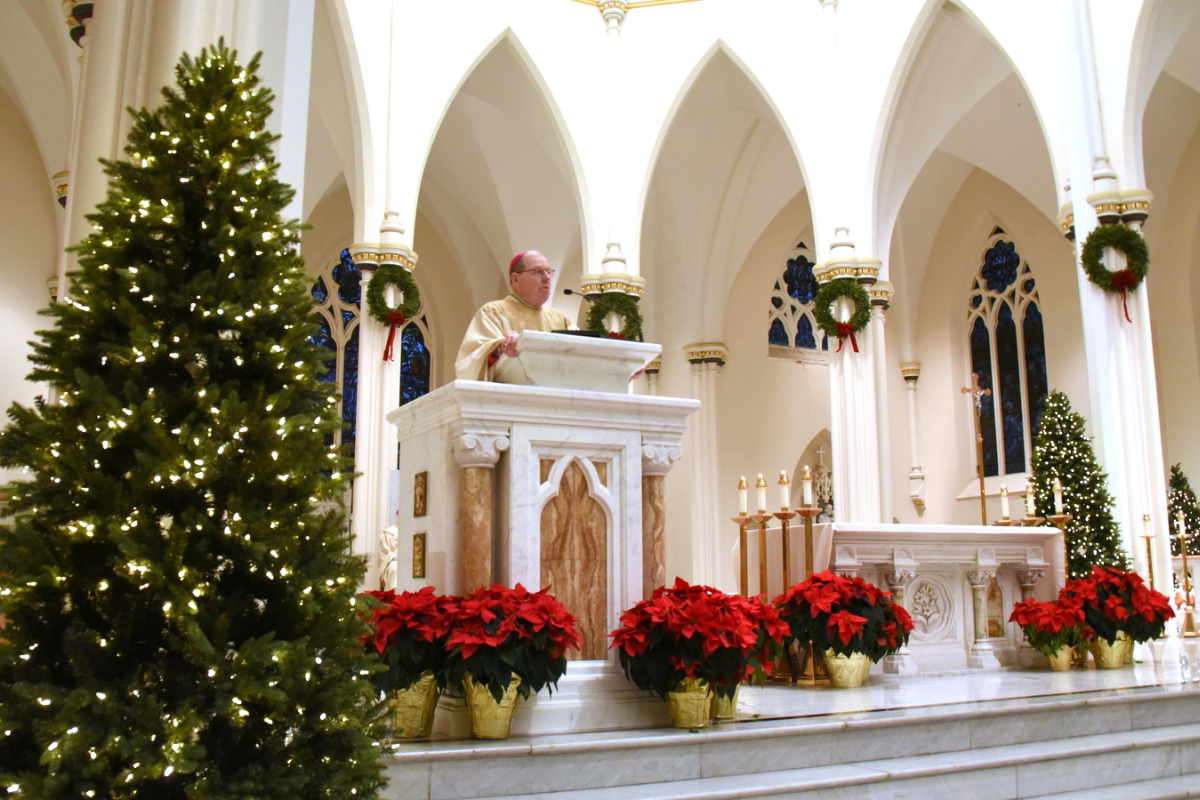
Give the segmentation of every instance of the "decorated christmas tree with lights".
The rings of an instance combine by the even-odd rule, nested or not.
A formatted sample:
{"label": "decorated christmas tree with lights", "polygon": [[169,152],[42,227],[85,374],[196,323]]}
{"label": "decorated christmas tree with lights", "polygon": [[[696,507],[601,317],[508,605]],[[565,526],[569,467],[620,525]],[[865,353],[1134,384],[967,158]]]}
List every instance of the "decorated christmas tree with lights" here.
{"label": "decorated christmas tree with lights", "polygon": [[256,78],[257,57],[244,69],[222,44],[183,61],[158,110],[134,112],[126,161],[107,163],[109,196],[90,218],[95,232],[77,246],[80,270],[72,275],[69,297],[48,310],[57,323],[34,343],[32,380],[52,386],[58,402],[10,408],[11,422],[0,436],[0,462],[27,470],[27,480],[9,485],[15,527],[0,531],[0,612],[9,622],[0,635],[0,796],[28,798],[343,798],[372,796],[381,780],[375,699],[354,600],[364,565],[351,554],[339,501],[349,481],[345,459],[324,443],[339,422],[333,393],[319,379],[326,357],[309,339],[318,331],[298,246],[298,225],[280,217],[294,192],[279,180],[266,127],[272,95]]}
{"label": "decorated christmas tree with lights", "polygon": [[1040,418],[1032,460],[1030,479],[1035,491],[1037,516],[1047,517],[1054,513],[1053,481],[1058,477],[1063,488],[1064,512],[1073,518],[1065,526],[1069,579],[1091,575],[1092,567],[1100,564],[1128,569],[1128,559],[1121,543],[1119,527],[1112,514],[1113,500],[1107,489],[1107,474],[1100,470],[1090,439],[1086,434],[1084,416],[1072,411],[1069,399],[1064,392],[1054,391],[1047,397],[1044,411]]}
{"label": "decorated christmas tree with lights", "polygon": [[1181,544],[1179,538],[1179,513],[1183,514],[1190,545],[1191,538],[1200,528],[1200,505],[1187,477],[1178,463],[1171,467],[1171,472],[1168,485],[1168,498],[1169,528],[1171,536],[1171,551],[1173,555],[1181,555]]}

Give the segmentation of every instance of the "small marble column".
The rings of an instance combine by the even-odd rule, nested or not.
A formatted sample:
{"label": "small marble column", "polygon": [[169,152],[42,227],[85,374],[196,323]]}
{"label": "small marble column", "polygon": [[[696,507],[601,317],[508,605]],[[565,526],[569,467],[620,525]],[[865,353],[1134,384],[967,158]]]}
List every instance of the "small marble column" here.
{"label": "small marble column", "polygon": [[920,362],[905,362],[901,365],[901,372],[906,384],[911,465],[909,476],[909,497],[920,515],[925,510],[925,479],[919,455],[919,440],[917,426],[916,393],[921,367]]}
{"label": "small marble column", "polygon": [[665,557],[665,498],[664,491],[665,475],[682,454],[682,450],[679,446],[666,443],[644,442],[642,448],[642,522],[643,598],[649,598],[657,587],[665,585],[666,580]]}
{"label": "small marble column", "polygon": [[981,569],[965,573],[972,588],[974,612],[975,639],[970,651],[969,664],[972,668],[983,669],[997,669],[1002,666],[995,655],[993,645],[988,640],[987,592],[991,582],[995,577],[996,573],[994,569]]}
{"label": "small marble column", "polygon": [[459,434],[455,446],[455,459],[462,469],[461,520],[462,560],[460,566],[459,594],[468,594],[483,586],[490,586],[495,578],[493,561],[494,469],[501,452],[508,449],[510,442],[508,435],[497,432],[464,431]]}
{"label": "small marble column", "polygon": [[[883,664],[883,672],[889,674],[915,674],[919,671],[906,643],[894,654],[885,657]],[[892,595],[892,601],[899,605],[904,606],[906,589],[915,577],[917,573],[911,569],[895,569],[887,572],[885,576]]]}
{"label": "small marble column", "polygon": [[1033,598],[1034,586],[1037,580],[1041,579],[1044,575],[1045,571],[1041,569],[1022,569],[1016,573],[1021,593],[1022,600],[1029,600]]}

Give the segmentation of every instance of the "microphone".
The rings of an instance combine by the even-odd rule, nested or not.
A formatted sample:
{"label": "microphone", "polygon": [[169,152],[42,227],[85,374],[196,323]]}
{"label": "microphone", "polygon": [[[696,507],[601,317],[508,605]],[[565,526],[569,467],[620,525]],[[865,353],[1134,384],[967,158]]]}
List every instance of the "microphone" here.
{"label": "microphone", "polygon": [[[590,304],[594,304],[619,316],[624,317],[624,312],[617,308],[601,300],[596,299],[580,292],[576,292],[569,288],[567,288],[562,291],[566,295],[577,296],[586,301]],[[644,342],[642,327],[638,325],[637,334],[639,342]]]}

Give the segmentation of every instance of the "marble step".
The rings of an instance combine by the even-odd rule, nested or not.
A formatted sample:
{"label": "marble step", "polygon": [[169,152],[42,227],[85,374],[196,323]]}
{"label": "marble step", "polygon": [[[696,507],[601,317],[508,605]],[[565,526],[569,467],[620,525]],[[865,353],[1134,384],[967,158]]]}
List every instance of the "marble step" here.
{"label": "marble step", "polygon": [[[1137,787],[1135,792],[1118,796],[1124,799],[1155,797],[1142,791],[1143,784],[1166,779],[1186,780],[1180,773],[1184,767],[1200,763],[1200,723],[1142,731],[1087,735],[1051,742],[1030,743],[900,758],[852,762],[831,766],[636,785],[485,797],[473,800],[738,800],[742,798],[773,798],[795,800],[828,800],[921,798],[925,800],[1015,800],[1019,798],[1045,797],[1044,789],[1071,789],[1070,797],[1096,799],[1100,791],[1116,786]],[[1195,787],[1200,775],[1188,775]]]}
{"label": "marble step", "polygon": [[1116,784],[1111,786],[1044,795],[1040,795],[1028,800],[1130,800],[1135,797],[1139,800],[1186,800],[1190,798],[1200,798],[1200,772],[1175,777],[1129,783]]}
{"label": "marble step", "polygon": [[[929,796],[974,797],[976,789],[1013,789],[996,797],[1015,797],[1080,788],[1081,783],[1044,785],[1016,794],[1017,775],[1045,770],[1051,778],[1066,764],[1080,764],[1084,778],[1105,775],[1096,787],[1130,780],[1124,774],[1107,774],[1126,752],[1135,753],[1138,769],[1149,747],[1167,771],[1135,776],[1147,779],[1169,777],[1200,764],[1200,693],[1190,685],[1134,689],[727,724],[696,733],[667,729],[530,737],[499,742],[459,741],[404,745],[391,757],[387,800],[440,800],[490,796],[575,798],[658,797],[854,797],[868,786],[891,780],[887,785]],[[962,785],[960,794],[940,794],[942,785]],[[870,797],[913,796],[902,793],[875,793]]]}

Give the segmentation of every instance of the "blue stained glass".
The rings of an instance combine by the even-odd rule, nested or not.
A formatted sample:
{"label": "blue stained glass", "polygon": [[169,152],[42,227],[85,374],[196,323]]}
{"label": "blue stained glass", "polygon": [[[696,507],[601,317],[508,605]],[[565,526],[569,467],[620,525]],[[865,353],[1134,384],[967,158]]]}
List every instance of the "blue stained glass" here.
{"label": "blue stained glass", "polygon": [[982,295],[974,295],[971,299],[971,303],[972,307],[978,308],[982,302]]}
{"label": "blue stained glass", "polygon": [[797,332],[795,339],[795,346],[799,348],[810,349],[816,349],[816,341],[812,325],[807,317],[801,316],[798,321]]}
{"label": "blue stained glass", "polygon": [[772,304],[774,308],[778,309],[782,308],[783,304],[783,300],[777,296],[773,296],[771,299]]}
{"label": "blue stained glass", "polygon": [[328,290],[322,277],[319,277],[317,281],[313,284],[311,292],[312,296],[318,304],[322,304],[328,299]]}
{"label": "blue stained glass", "polygon": [[1021,394],[1021,379],[1017,337],[1011,306],[1006,302],[1001,305],[996,326],[996,339],[1000,389],[1000,400],[1002,429],[1004,438],[1005,470],[1007,474],[1025,472],[1024,431],[1024,412]]}
{"label": "blue stained glass", "polygon": [[787,346],[789,345],[789,338],[787,330],[781,320],[777,319],[772,321],[769,332],[769,344]]}
{"label": "blue stained glass", "polygon": [[[982,389],[992,388],[990,337],[987,327],[983,319],[977,318],[973,326],[970,337],[972,364],[972,372],[978,375],[979,385]],[[985,476],[996,476],[999,470],[995,428],[995,415],[993,397],[989,395],[983,395],[980,410],[980,424],[983,442]]]}
{"label": "blue stained glass", "polygon": [[336,367],[336,360],[337,346],[332,337],[327,319],[322,315],[318,313],[319,325],[319,333],[310,339],[313,343],[330,351],[331,357],[325,361],[326,371],[318,377],[320,381],[330,383],[336,383],[337,374]]}
{"label": "blue stained glass", "polygon": [[822,350],[828,351],[829,345],[829,341],[827,336],[822,336]]}
{"label": "blue stained glass", "polygon": [[985,253],[983,266],[981,272],[987,283],[988,288],[995,292],[1002,292],[1016,281],[1020,258],[1016,251],[1013,243],[1005,241],[999,241]]}
{"label": "blue stained glass", "polygon": [[359,362],[359,328],[355,327],[344,347],[344,368],[342,392],[342,416],[344,425],[342,440],[345,452],[352,455],[354,451],[356,432],[357,385]]}
{"label": "blue stained glass", "polygon": [[1026,308],[1023,326],[1026,366],[1026,383],[1029,405],[1029,414],[1031,435],[1036,436],[1040,419],[1045,407],[1045,399],[1048,392],[1048,382],[1046,366],[1043,321],[1038,305],[1032,303]]}
{"label": "blue stained glass", "polygon": [[332,277],[338,285],[339,297],[343,303],[359,306],[361,299],[361,272],[351,259],[348,249],[344,249],[341,253],[340,262],[332,271]]}
{"label": "blue stained glass", "polygon": [[789,295],[804,304],[810,304],[813,300],[818,289],[818,286],[813,274],[814,263],[802,255],[794,259],[789,259],[784,275],[784,279],[787,285]]}
{"label": "blue stained glass", "polygon": [[356,316],[353,312],[343,309],[341,313],[342,318],[343,326],[348,328],[350,324],[355,318]]}
{"label": "blue stained glass", "polygon": [[404,327],[401,336],[401,391],[400,404],[404,405],[428,393],[430,386],[430,354],[419,326],[409,324]]}
{"label": "blue stained glass", "polygon": [[1034,279],[1030,278],[1024,282],[1023,286],[1025,293],[1032,293],[1035,287],[1035,283]]}

